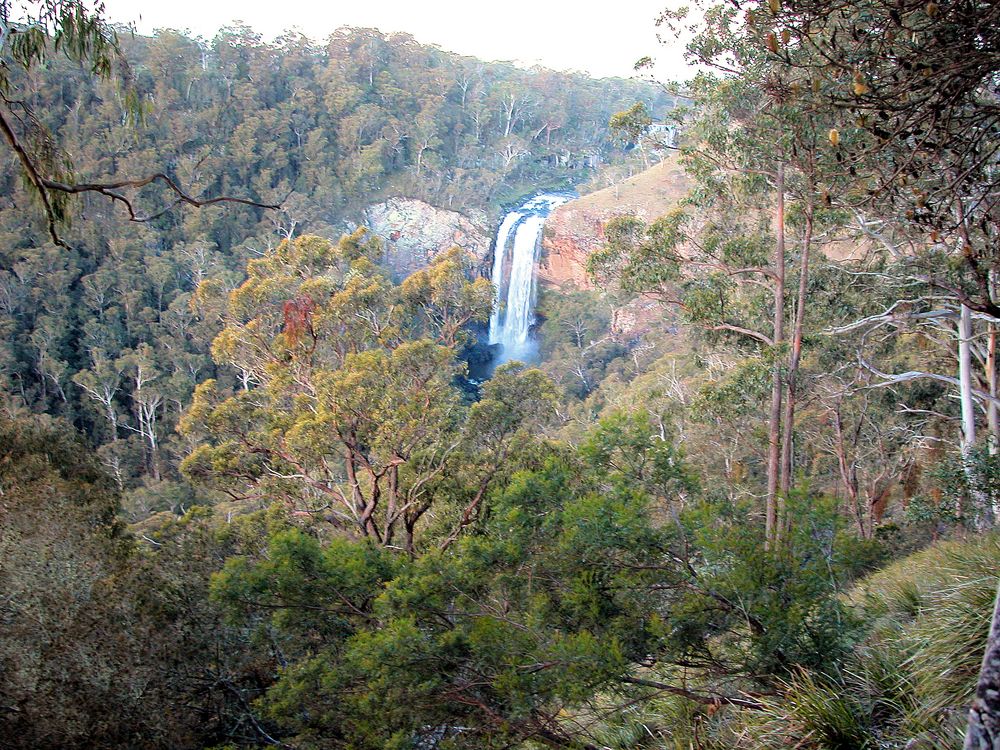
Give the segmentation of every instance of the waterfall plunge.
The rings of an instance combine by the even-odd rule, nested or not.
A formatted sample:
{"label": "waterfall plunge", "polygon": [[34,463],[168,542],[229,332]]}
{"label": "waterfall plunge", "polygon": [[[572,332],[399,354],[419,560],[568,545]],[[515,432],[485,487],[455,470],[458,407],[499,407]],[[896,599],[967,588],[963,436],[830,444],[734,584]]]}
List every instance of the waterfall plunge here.
{"label": "waterfall plunge", "polygon": [[534,320],[535,284],[535,269],[540,241],[545,220],[554,208],[570,200],[567,195],[543,194],[533,198],[504,217],[497,234],[492,275],[492,281],[496,289],[493,312],[490,320],[489,343],[502,345],[501,351],[497,359],[498,363],[514,359],[530,359],[533,353],[533,347],[528,335]]}

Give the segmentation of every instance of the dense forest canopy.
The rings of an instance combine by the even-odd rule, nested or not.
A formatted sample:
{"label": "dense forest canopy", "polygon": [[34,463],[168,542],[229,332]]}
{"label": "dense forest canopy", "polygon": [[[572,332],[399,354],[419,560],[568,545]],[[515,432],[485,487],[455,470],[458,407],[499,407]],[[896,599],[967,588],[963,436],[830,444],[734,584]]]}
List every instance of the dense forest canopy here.
{"label": "dense forest canopy", "polygon": [[[5,394],[30,410],[66,417],[98,443],[123,486],[171,475],[184,449],[172,445],[174,426],[199,381],[218,376],[207,350],[220,324],[191,310],[191,292],[206,278],[228,290],[240,283],[246,263],[291,237],[313,232],[335,240],[363,220],[363,208],[392,196],[407,196],[493,220],[500,204],[545,185],[571,186],[592,176],[595,153],[608,160],[624,158],[606,123],[614,111],[640,96],[662,114],[673,99],[648,85],[622,80],[605,80],[458,57],[400,34],[386,36],[373,29],[341,29],[320,45],[295,32],[267,44],[248,27],[222,29],[211,43],[166,30],[152,37],[118,34],[128,71],[124,96],[121,80],[97,79],[86,67],[55,54],[19,78],[13,70],[10,84],[55,139],[79,183],[99,183],[163,172],[192,196],[227,196],[282,204],[276,211],[229,203],[197,210],[172,207],[177,196],[157,183],[127,193],[143,223],[130,222],[126,208],[103,193],[82,194],[67,209],[73,219],[60,230],[69,247],[53,247],[45,234],[42,210],[30,211],[32,190],[22,186],[18,161],[5,162],[2,255],[4,345],[0,370]],[[22,121],[21,140],[41,137]]]}
{"label": "dense forest canopy", "polygon": [[[976,0],[769,0],[664,10],[658,26],[686,35],[693,80],[667,88],[473,60],[370,29],[341,29],[320,45],[295,32],[268,43],[246,26],[224,29],[209,43],[168,29],[146,38],[108,27],[99,8],[70,0],[40,0],[35,19],[17,18],[0,2],[0,106],[5,142],[0,227],[0,747],[287,748],[346,750],[861,749],[1000,748],[1000,609],[994,617],[1000,556],[1000,386],[997,379],[1000,110],[1000,5]],[[364,226],[365,208],[389,198],[411,198],[488,221],[540,189],[592,193],[563,207],[538,244],[587,273],[554,278],[537,299],[537,362],[502,364],[480,381],[468,373],[496,352],[482,341],[496,295],[477,258],[454,246],[405,274],[388,264],[382,240]],[[674,198],[649,181],[672,174]]]}

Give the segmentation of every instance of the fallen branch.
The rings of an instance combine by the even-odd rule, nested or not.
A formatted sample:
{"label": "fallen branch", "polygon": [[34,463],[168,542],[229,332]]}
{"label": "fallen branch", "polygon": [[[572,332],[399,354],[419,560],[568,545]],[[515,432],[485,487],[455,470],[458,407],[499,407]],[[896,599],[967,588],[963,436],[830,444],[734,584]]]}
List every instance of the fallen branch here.
{"label": "fallen branch", "polygon": [[629,684],[649,688],[679,696],[704,705],[728,705],[755,710],[760,710],[764,708],[764,704],[754,698],[700,693],[673,685],[647,679],[628,677],[622,677],[620,681]]}

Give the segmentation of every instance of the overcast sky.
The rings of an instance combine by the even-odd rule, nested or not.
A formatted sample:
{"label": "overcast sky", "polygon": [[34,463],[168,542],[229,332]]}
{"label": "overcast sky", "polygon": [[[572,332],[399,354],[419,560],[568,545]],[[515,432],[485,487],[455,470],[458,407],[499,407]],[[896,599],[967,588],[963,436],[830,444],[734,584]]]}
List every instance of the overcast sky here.
{"label": "overcast sky", "polygon": [[489,60],[511,60],[524,65],[538,64],[559,70],[578,70],[597,76],[631,76],[633,63],[645,54],[658,59],[657,75],[661,78],[685,78],[681,53],[657,43],[655,21],[659,12],[673,0],[575,1],[571,0],[501,0],[495,3],[470,0],[305,0],[243,0],[105,0],[107,15],[113,21],[133,23],[144,34],[158,28],[184,29],[210,40],[219,28],[240,19],[270,40],[287,29],[297,29],[320,41],[339,26],[373,26],[385,32],[402,31],[411,33],[418,41],[437,45],[444,49]]}

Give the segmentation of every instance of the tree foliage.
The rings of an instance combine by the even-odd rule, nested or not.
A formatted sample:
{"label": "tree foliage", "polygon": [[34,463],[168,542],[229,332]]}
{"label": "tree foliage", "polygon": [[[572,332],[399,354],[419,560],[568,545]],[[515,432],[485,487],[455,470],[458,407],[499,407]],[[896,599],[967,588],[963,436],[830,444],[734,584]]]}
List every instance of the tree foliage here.
{"label": "tree foliage", "polygon": [[381,246],[359,229],[336,244],[310,235],[284,242],[272,253],[250,264],[248,280],[227,297],[223,328],[212,346],[217,363],[237,368],[243,388],[227,395],[211,380],[200,385],[182,427],[189,436],[208,438],[183,462],[187,476],[206,480],[238,497],[283,498],[301,513],[319,514],[334,524],[392,547],[401,533],[407,550],[414,551],[416,525],[432,507],[435,490],[445,476],[460,469],[483,477],[473,490],[467,513],[473,513],[519,432],[546,419],[552,387],[529,372],[506,371],[492,380],[471,410],[456,385],[465,368],[455,360],[464,323],[488,318],[493,295],[489,283],[468,280],[466,262],[457,248],[396,286],[371,262]]}
{"label": "tree foliage", "polygon": [[[11,101],[31,104],[34,120],[19,108],[4,108],[17,138],[27,147],[47,143],[55,163],[40,175],[68,184],[102,184],[161,173],[199,202],[220,196],[256,198],[283,208],[269,211],[234,202],[193,211],[173,211],[178,196],[162,182],[113,190],[129,198],[138,218],[157,216],[136,224],[121,203],[97,192],[75,194],[58,234],[72,249],[53,247],[41,212],[24,211],[38,190],[24,185],[19,163],[9,160],[0,176],[0,190],[11,199],[0,211],[0,316],[6,342],[0,360],[4,395],[18,405],[63,416],[100,443],[103,459],[124,488],[152,496],[180,481],[175,468],[188,450],[173,433],[197,383],[212,378],[226,385],[233,374],[214,365],[207,351],[219,328],[213,311],[188,306],[195,287],[207,277],[228,291],[241,283],[247,263],[286,239],[312,233],[334,239],[364,221],[364,208],[399,194],[463,212],[484,226],[501,203],[523,193],[526,185],[575,183],[588,179],[591,148],[608,158],[619,149],[608,137],[607,119],[615,109],[640,96],[658,113],[672,102],[644,84],[483,63],[421,45],[405,34],[385,35],[370,29],[342,29],[320,44],[294,32],[267,43],[247,27],[229,27],[207,42],[168,29],[148,37],[110,29],[87,3],[27,4],[85,15],[110,45],[87,54],[110,56],[107,78],[53,48],[60,21],[20,19],[12,5],[4,23],[39,42],[28,70],[12,62],[4,69]],[[423,298],[424,315],[444,315],[456,343],[464,322],[453,315],[453,292],[431,278],[432,290],[410,290]],[[500,152],[508,138],[520,139],[519,156],[506,165]],[[133,364],[141,358],[156,380],[137,381]],[[50,188],[53,201],[67,193]]]}

